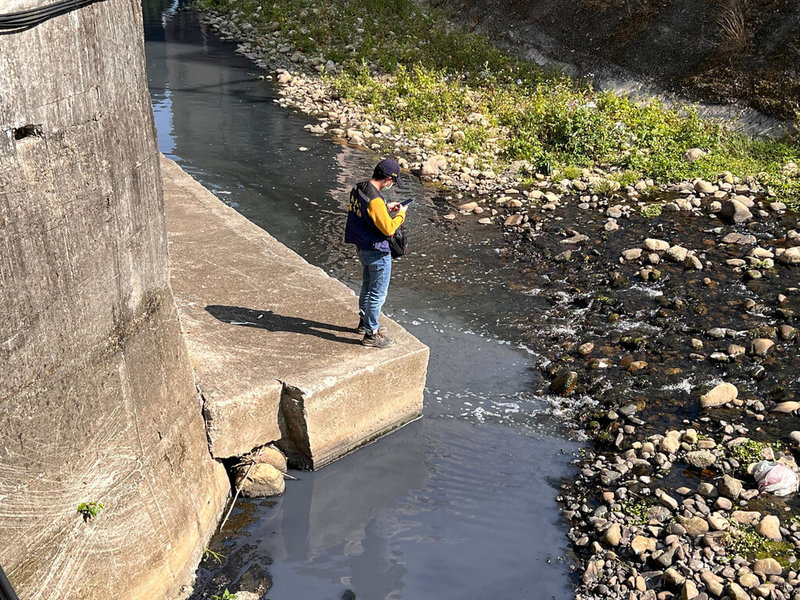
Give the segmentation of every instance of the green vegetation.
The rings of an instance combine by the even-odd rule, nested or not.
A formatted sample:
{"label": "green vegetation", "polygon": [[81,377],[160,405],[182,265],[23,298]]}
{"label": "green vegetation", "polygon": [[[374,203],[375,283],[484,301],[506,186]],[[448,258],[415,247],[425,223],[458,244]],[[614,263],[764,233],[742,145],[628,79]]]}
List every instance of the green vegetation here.
{"label": "green vegetation", "polygon": [[722,539],[722,544],[726,549],[727,554],[726,558],[729,563],[736,556],[740,556],[750,561],[763,558],[772,558],[776,560],[785,568],[789,567],[795,562],[795,550],[793,544],[786,542],[779,542],[770,540],[760,535],[751,526],[741,527],[732,520],[732,526]]}
{"label": "green vegetation", "polygon": [[211,600],[236,600],[238,595],[234,593],[230,593],[228,589],[226,588],[221,596],[216,594],[211,596]]}
{"label": "green vegetation", "polygon": [[656,203],[645,205],[640,208],[640,213],[642,217],[649,218],[654,218],[660,216],[662,212],[663,205]]}
{"label": "green vegetation", "polygon": [[630,500],[626,502],[622,503],[622,512],[629,517],[629,525],[646,525],[649,521],[648,512],[656,503],[654,499],[650,498],[644,498],[634,501]]}
{"label": "green vegetation", "polygon": [[215,552],[206,546],[204,549],[204,554],[203,559],[206,560],[211,559],[215,560],[218,564],[222,564],[223,560],[225,556],[219,553]]}
{"label": "green vegetation", "polygon": [[771,443],[761,442],[753,440],[747,440],[746,442],[730,448],[727,451],[728,456],[734,459],[742,465],[742,468],[746,468],[748,464],[764,460],[762,453],[766,448],[771,447],[777,455],[780,451],[783,445],[778,440]]}
{"label": "green vegetation", "polygon": [[[434,149],[453,148],[474,155],[481,164],[494,165],[524,159],[544,172],[546,165],[574,175],[579,168],[615,168],[620,172],[612,183],[595,193],[611,193],[645,175],[661,184],[699,177],[714,180],[725,170],[741,177],[754,177],[791,207],[798,207],[800,178],[790,164],[800,162],[798,137],[782,139],[751,138],[728,130],[722,124],[703,121],[693,107],[668,107],[657,101],[638,102],[617,94],[595,90],[590,83],[543,70],[502,52],[487,38],[453,24],[444,11],[410,0],[398,0],[388,4],[379,0],[332,0],[324,4],[306,0],[285,0],[271,3],[258,0],[198,0],[199,7],[232,16],[238,23],[248,22],[266,47],[274,29],[279,29],[281,38],[307,55],[341,63],[343,69],[328,79],[342,98],[358,103],[373,118],[393,123],[408,135],[432,140]],[[693,163],[682,158],[686,149],[700,147],[708,153]]]}
{"label": "green vegetation", "polygon": [[77,512],[82,515],[85,522],[95,517],[104,509],[104,505],[100,502],[94,501],[86,502],[80,504],[77,509]]}

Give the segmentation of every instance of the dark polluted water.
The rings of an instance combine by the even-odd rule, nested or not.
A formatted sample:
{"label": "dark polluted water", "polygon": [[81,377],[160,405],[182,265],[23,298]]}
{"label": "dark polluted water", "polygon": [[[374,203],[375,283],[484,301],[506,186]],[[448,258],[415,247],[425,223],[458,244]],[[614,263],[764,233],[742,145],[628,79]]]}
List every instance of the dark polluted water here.
{"label": "dark polluted water", "polygon": [[[514,263],[503,258],[503,243],[473,225],[455,226],[439,218],[449,208],[436,191],[412,182],[409,192],[417,199],[409,215],[410,256],[396,263],[386,311],[431,348],[424,418],[316,473],[296,472],[283,497],[266,501],[239,500],[228,525],[210,543],[211,550],[223,556],[220,563],[209,557],[199,569],[193,598],[208,598],[226,589],[256,591],[271,599],[509,599],[571,598],[566,530],[556,507],[557,482],[572,475],[568,462],[577,447],[550,399],[533,393],[542,386],[540,353],[524,345],[517,323],[549,305],[521,283]],[[275,90],[251,62],[234,54],[235,44],[220,41],[190,12],[179,10],[177,3],[144,3],[148,77],[161,150],[223,200],[311,262],[355,288],[360,271],[352,248],[341,243],[345,201],[351,184],[368,176],[377,157],[314,135],[303,129],[312,119],[274,104]]]}

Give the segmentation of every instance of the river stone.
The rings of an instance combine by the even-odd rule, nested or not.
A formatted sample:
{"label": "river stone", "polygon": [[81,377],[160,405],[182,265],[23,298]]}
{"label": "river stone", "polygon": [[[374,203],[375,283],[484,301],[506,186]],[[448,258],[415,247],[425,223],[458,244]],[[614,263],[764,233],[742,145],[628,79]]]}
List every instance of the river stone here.
{"label": "river stone", "polygon": [[265,447],[260,453],[256,452],[254,454],[254,459],[257,454],[256,462],[259,463],[271,465],[283,473],[287,473],[287,460],[283,453],[278,449],[271,447]]}
{"label": "river stone", "polygon": [[718,513],[714,513],[708,517],[708,522],[711,528],[715,531],[723,531],[729,528],[729,523],[727,519]]}
{"label": "river stone", "polygon": [[778,561],[772,558],[763,558],[755,561],[753,567],[753,572],[768,575],[781,575],[782,571],[782,567]]}
{"label": "river stone", "polygon": [[669,242],[659,239],[649,238],[644,241],[645,248],[652,252],[663,251],[667,251],[670,247]]}
{"label": "river stone", "polygon": [[706,194],[710,194],[714,193],[717,189],[715,185],[708,181],[702,180],[698,180],[695,184],[695,191],[699,193]]}
{"label": "river stone", "polygon": [[503,225],[506,227],[516,226],[522,223],[523,219],[523,215],[515,214],[513,215],[509,215],[505,220]]}
{"label": "river stone", "polygon": [[633,553],[638,556],[646,552],[653,552],[656,547],[656,539],[638,535],[632,539],[630,546]]}
{"label": "river stone", "polygon": [[613,524],[604,532],[603,539],[605,541],[610,545],[615,547],[619,545],[621,537],[621,528],[618,523]]}
{"label": "river stone", "polygon": [[699,148],[690,148],[682,156],[685,161],[690,162],[694,162],[698,160],[707,154],[705,151]]}
{"label": "river stone", "polygon": [[732,509],[733,505],[732,501],[730,499],[723,496],[721,496],[716,499],[715,504],[716,508],[724,511],[728,511]]}
{"label": "river stone", "polygon": [[421,175],[426,176],[434,176],[438,174],[447,167],[448,161],[447,157],[443,155],[434,155],[423,162],[421,169]]}
{"label": "river stone", "polygon": [[658,489],[655,494],[658,500],[665,506],[671,510],[675,511],[678,507],[678,501],[672,497],[661,489]]}
{"label": "river stone", "polygon": [[734,582],[728,582],[726,589],[732,600],[751,600],[751,597],[744,591],[740,585]]}
{"label": "river stone", "polygon": [[686,530],[688,535],[697,536],[707,533],[709,530],[709,525],[707,521],[701,517],[693,517],[689,519],[679,519],[679,520]]}
{"label": "river stone", "polygon": [[662,577],[665,584],[670,587],[677,588],[683,585],[686,580],[687,579],[674,568],[668,568],[664,573]]}
{"label": "river stone", "polygon": [[800,407],[800,402],[796,401],[785,401],[778,404],[772,408],[772,412],[785,413],[791,413],[797,411]]}
{"label": "river stone", "polygon": [[728,220],[738,224],[746,222],[752,219],[753,216],[749,209],[741,202],[734,200],[730,200],[723,202],[721,210],[719,214]]}
{"label": "river stone", "polygon": [[696,585],[691,579],[687,579],[681,591],[681,600],[692,600],[697,597],[699,593]]}
{"label": "river stone", "polygon": [[800,246],[796,246],[789,248],[785,249],[777,258],[778,261],[784,264],[791,265],[795,265],[800,264]]}
{"label": "river stone", "polygon": [[706,498],[714,499],[718,497],[719,493],[716,487],[712,484],[708,482],[704,482],[699,484],[697,489],[697,493]]}
{"label": "river stone", "polygon": [[758,511],[740,511],[738,510],[733,512],[731,516],[733,519],[735,521],[741,525],[754,525],[760,521],[761,515]]}
{"label": "river stone", "polygon": [[675,262],[679,263],[683,262],[686,258],[688,254],[688,249],[679,245],[674,245],[667,250],[666,254],[669,259]]}
{"label": "river stone", "polygon": [[728,498],[733,499],[738,498],[741,493],[743,486],[742,482],[728,475],[724,475],[718,485],[718,490],[720,494]]}
{"label": "river stone", "polygon": [[664,506],[656,505],[649,508],[646,513],[646,517],[649,522],[654,522],[663,523],[670,519],[671,513],[669,509]]}
{"label": "river stone", "polygon": [[566,396],[572,393],[577,385],[578,375],[575,371],[564,371],[555,378],[551,383],[549,387],[550,393],[557,395]]}
{"label": "river stone", "polygon": [[783,324],[778,327],[781,339],[786,340],[791,340],[795,338],[797,334],[797,330],[793,327],[787,324]]}
{"label": "river stone", "polygon": [[246,497],[267,497],[279,495],[283,493],[285,489],[285,483],[283,475],[277,468],[270,464],[257,463],[252,466],[246,479],[247,467],[243,466],[238,469],[236,480],[236,484],[237,488],[241,488],[241,494]]}
{"label": "river stone", "polygon": [[733,401],[738,397],[738,390],[735,385],[725,382],[719,384],[707,393],[700,397],[700,403],[702,408],[714,407],[723,405]]}
{"label": "river stone", "polygon": [[261,595],[253,592],[240,590],[236,592],[235,597],[236,600],[261,600]]}
{"label": "river stone", "polygon": [[471,213],[479,208],[478,202],[473,201],[462,204],[458,206],[459,210]]}
{"label": "river stone", "polygon": [[766,356],[769,351],[773,348],[774,344],[772,340],[765,338],[759,338],[754,340],[751,345],[751,353],[752,353],[758,356]]}
{"label": "river stone", "polygon": [[636,260],[640,258],[643,252],[641,248],[632,248],[634,249],[629,249],[622,252],[622,256],[624,260],[629,261]]}
{"label": "river stone", "polygon": [[657,564],[664,568],[668,568],[673,564],[673,560],[676,552],[676,548],[677,547],[673,546],[662,552],[656,553],[653,557]]}
{"label": "river stone", "polygon": [[750,589],[756,587],[760,584],[760,580],[757,576],[752,573],[744,571],[740,574],[738,579],[738,583],[744,588]]}
{"label": "river stone", "polygon": [[707,450],[698,450],[687,453],[686,459],[689,464],[697,468],[706,468],[712,465],[716,462],[716,456],[711,452]]}
{"label": "river stone", "polygon": [[774,541],[781,541],[782,537],[780,531],[780,522],[777,516],[771,515],[767,515],[760,521],[756,527],[756,531],[763,536]]}
{"label": "river stone", "polygon": [[750,234],[744,234],[733,232],[726,235],[722,240],[722,242],[727,244],[748,245],[753,245],[757,243],[757,239],[754,235]]}
{"label": "river stone", "polygon": [[680,442],[677,438],[670,436],[665,436],[659,444],[659,449],[663,452],[670,454],[674,454],[680,447]]}

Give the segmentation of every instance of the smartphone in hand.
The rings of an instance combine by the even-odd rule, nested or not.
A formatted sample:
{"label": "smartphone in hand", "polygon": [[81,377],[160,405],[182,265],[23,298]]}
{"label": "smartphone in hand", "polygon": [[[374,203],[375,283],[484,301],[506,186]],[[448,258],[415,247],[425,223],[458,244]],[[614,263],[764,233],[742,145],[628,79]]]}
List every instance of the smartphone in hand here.
{"label": "smartphone in hand", "polygon": [[409,198],[400,202],[400,203],[402,206],[406,206],[413,202],[414,200],[413,198]]}

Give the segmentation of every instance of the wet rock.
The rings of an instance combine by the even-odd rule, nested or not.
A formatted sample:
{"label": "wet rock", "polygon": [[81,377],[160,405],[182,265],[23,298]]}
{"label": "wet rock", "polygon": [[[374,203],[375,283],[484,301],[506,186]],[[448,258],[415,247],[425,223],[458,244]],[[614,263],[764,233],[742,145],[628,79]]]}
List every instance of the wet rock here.
{"label": "wet rock", "polygon": [[271,465],[283,473],[287,473],[287,460],[284,454],[276,448],[268,446],[264,448],[259,452],[257,451],[253,453],[253,459],[260,464],[269,464]]}
{"label": "wet rock", "polygon": [[627,261],[631,261],[636,260],[640,258],[643,252],[641,248],[632,248],[634,249],[629,249],[622,252],[622,258]]}
{"label": "wet rock", "polygon": [[599,571],[597,565],[595,561],[589,561],[584,572],[582,576],[582,581],[587,584],[597,580],[599,575]]}
{"label": "wet rock", "polygon": [[674,454],[680,447],[680,442],[678,438],[671,436],[666,436],[659,442],[659,449],[663,452],[670,454]]}
{"label": "wet rock", "polygon": [[236,482],[236,486],[241,488],[241,494],[246,497],[269,497],[279,495],[283,493],[285,489],[285,484],[283,473],[272,465],[264,463],[255,463],[247,474],[247,467],[244,465],[237,470]]}
{"label": "wet rock", "polygon": [[754,235],[733,232],[726,235],[722,240],[722,242],[727,244],[748,245],[752,245],[756,244],[757,240]]}
{"label": "wet rock", "polygon": [[510,215],[505,219],[504,223],[504,227],[511,227],[516,226],[521,224],[523,220],[523,215],[516,214]]}
{"label": "wet rock", "polygon": [[721,406],[733,401],[738,397],[738,391],[737,387],[730,383],[724,382],[716,386],[711,390],[700,397],[700,401],[701,407],[705,408]]}
{"label": "wet rock", "polygon": [[778,517],[771,515],[766,515],[756,526],[756,531],[763,536],[774,541],[781,541],[782,539],[780,528],[780,523]]}
{"label": "wet rock", "polygon": [[706,468],[712,465],[716,462],[716,456],[711,452],[707,450],[696,450],[688,453],[686,458],[688,463],[693,466],[699,468]]}
{"label": "wet rock", "polygon": [[691,580],[687,579],[682,588],[681,593],[681,600],[694,600],[699,594],[696,584]]}
{"label": "wet rock", "polygon": [[712,483],[704,482],[699,484],[697,489],[697,493],[706,498],[714,499],[718,497],[719,493],[716,487]]}
{"label": "wet rock", "polygon": [[778,561],[772,558],[757,559],[753,565],[753,570],[755,573],[767,575],[782,575],[782,568]]}
{"label": "wet rock", "polygon": [[701,260],[696,256],[690,253],[684,260],[683,264],[685,268],[693,270],[703,270],[703,264]]}
{"label": "wet rock", "polygon": [[480,208],[477,202],[473,201],[459,205],[459,210],[470,213],[474,212],[476,209]]}
{"label": "wet rock", "polygon": [[666,254],[669,259],[673,261],[678,263],[682,263],[686,258],[688,254],[688,249],[678,245],[674,245],[667,250]]}
{"label": "wet rock", "polygon": [[254,592],[248,591],[238,590],[235,595],[236,600],[261,600],[261,595]]}
{"label": "wet rock", "polygon": [[656,490],[656,496],[659,501],[665,506],[671,510],[677,510],[678,506],[678,501],[672,497],[662,490]]}
{"label": "wet rock", "polygon": [[779,335],[782,340],[791,340],[795,338],[797,334],[797,330],[793,327],[787,324],[783,324],[779,326]]}
{"label": "wet rock", "polygon": [[566,396],[572,393],[577,385],[578,375],[575,371],[564,371],[557,376],[551,383],[549,387],[550,393],[555,395]]}
{"label": "wet rock", "polygon": [[766,356],[769,351],[773,348],[774,344],[772,340],[764,338],[754,339],[751,345],[751,353],[752,353],[758,356]]}
{"label": "wet rock", "polygon": [[738,201],[734,200],[729,200],[722,203],[722,207],[719,214],[722,217],[737,224],[746,222],[751,220],[753,216],[749,209],[745,205]]}
{"label": "wet rock", "polygon": [[582,356],[587,356],[593,352],[595,346],[590,341],[586,343],[582,344],[578,347],[578,353]]}
{"label": "wet rock", "polygon": [[731,499],[737,499],[741,493],[743,486],[742,482],[728,475],[724,475],[722,479],[718,484],[718,489],[721,495]]}

